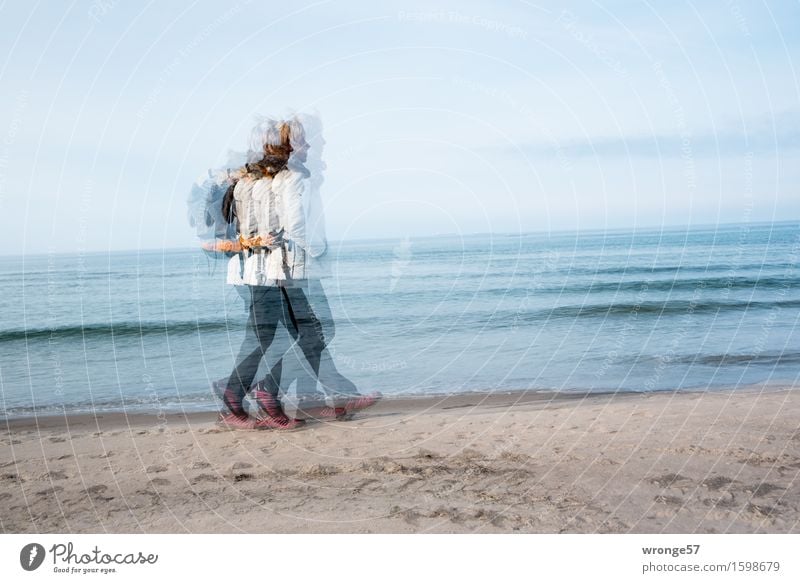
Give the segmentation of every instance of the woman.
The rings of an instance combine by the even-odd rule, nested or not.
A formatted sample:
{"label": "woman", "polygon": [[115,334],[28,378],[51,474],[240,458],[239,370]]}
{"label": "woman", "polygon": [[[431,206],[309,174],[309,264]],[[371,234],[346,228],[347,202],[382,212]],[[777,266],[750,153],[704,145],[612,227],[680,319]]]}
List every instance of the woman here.
{"label": "woman", "polygon": [[320,325],[302,295],[287,291],[295,282],[305,280],[305,224],[301,197],[304,186],[302,174],[287,168],[291,151],[290,126],[285,123],[270,123],[263,137],[263,146],[259,157],[247,165],[243,174],[228,190],[223,201],[223,212],[230,222],[238,222],[240,252],[229,265],[228,282],[249,287],[249,316],[245,336],[236,361],[236,365],[224,387],[217,387],[228,412],[221,417],[221,424],[236,428],[260,428],[295,429],[303,422],[287,418],[278,401],[260,392],[255,395],[263,416],[256,420],[250,419],[244,407],[243,400],[253,382],[263,356],[273,340],[278,324],[283,323],[293,336],[316,374],[324,342]]}
{"label": "woman", "polygon": [[[308,299],[309,274],[327,249],[327,243],[312,230],[312,236],[306,237],[306,210],[303,199],[311,175],[305,167],[308,149],[302,125],[296,117],[288,122],[263,121],[255,130],[260,151],[257,161],[247,165],[243,174],[229,189],[223,201],[223,212],[230,222],[238,222],[240,253],[229,264],[228,283],[249,287],[249,315],[246,334],[237,358],[237,363],[225,386],[216,386],[228,412],[221,417],[221,424],[236,428],[260,428],[295,429],[304,423],[286,416],[278,399],[277,388],[280,383],[281,358],[273,369],[273,383],[259,382],[253,393],[260,410],[260,420],[249,419],[242,402],[251,386],[263,356],[273,341],[278,324],[282,323],[295,341],[309,366],[315,386],[320,374],[320,364],[326,352],[322,326]],[[352,384],[339,374],[328,356],[325,378],[331,379],[348,395],[337,409],[323,407],[317,416],[327,416],[325,410],[340,414],[372,406],[380,395],[360,396]],[[317,271],[313,287],[320,290]]]}
{"label": "woman", "polygon": [[[309,305],[322,328],[325,345],[330,342],[336,330],[321,279],[331,275],[323,209],[320,191],[326,166],[322,159],[323,141],[319,116],[300,114],[289,119],[291,153],[287,167],[305,177],[302,199],[305,221],[306,256],[305,261],[305,280],[294,284],[288,293],[302,295],[302,305]],[[341,417],[373,405],[380,398],[380,394],[362,395],[351,381],[339,372],[328,349],[323,347],[316,372],[289,350],[279,359],[265,378],[257,384],[254,395],[266,390],[273,399],[278,399],[281,386],[288,387],[296,381],[296,416],[311,418]],[[263,143],[260,134],[256,133],[256,144]],[[324,392],[318,390],[318,384]]]}

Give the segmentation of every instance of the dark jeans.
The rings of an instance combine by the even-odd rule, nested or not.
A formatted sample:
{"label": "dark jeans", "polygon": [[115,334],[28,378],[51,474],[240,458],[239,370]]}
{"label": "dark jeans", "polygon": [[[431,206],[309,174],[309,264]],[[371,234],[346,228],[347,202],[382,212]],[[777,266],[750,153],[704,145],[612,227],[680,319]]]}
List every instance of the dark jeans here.
{"label": "dark jeans", "polygon": [[[346,400],[350,397],[360,394],[356,386],[338,370],[331,355],[326,346],[333,336],[335,329],[330,307],[320,281],[310,280],[304,288],[305,292],[304,296],[308,301],[318,321],[322,327],[325,344],[320,354],[318,372],[314,376],[307,365],[300,358],[288,353],[277,361],[263,382],[265,389],[277,397],[282,386],[285,390],[296,380],[296,393],[299,401],[309,400],[314,404],[317,400],[323,401],[327,395],[333,397],[335,403],[338,396]],[[325,393],[317,391],[317,380]]]}
{"label": "dark jeans", "polygon": [[238,354],[235,367],[228,380],[227,386],[232,395],[232,400],[241,402],[253,383],[259,367],[261,360],[274,339],[278,324],[282,323],[301,350],[315,379],[319,376],[320,360],[326,346],[321,323],[314,313],[302,288],[286,288],[270,286],[251,286],[249,313],[245,336]]}

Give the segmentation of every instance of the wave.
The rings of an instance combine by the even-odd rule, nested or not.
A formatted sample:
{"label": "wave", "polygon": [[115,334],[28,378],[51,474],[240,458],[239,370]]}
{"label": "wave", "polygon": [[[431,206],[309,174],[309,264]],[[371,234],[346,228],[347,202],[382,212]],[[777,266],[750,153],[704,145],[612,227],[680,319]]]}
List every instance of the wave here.
{"label": "wave", "polygon": [[[775,289],[800,289],[800,278],[771,277],[723,277],[649,280],[640,279],[624,281],[617,280],[568,282],[561,284],[538,282],[531,286],[526,286],[524,277],[516,279],[514,285],[502,286],[480,289],[477,285],[468,289],[460,289],[455,283],[448,289],[427,286],[425,282],[406,281],[406,285],[413,284],[416,289],[401,288],[389,293],[385,288],[360,290],[356,292],[339,292],[335,300],[350,300],[362,302],[366,298],[372,299],[389,298],[401,300],[434,298],[441,299],[443,295],[449,300],[456,299],[470,299],[470,297],[490,295],[509,298],[541,294],[575,294],[580,295],[601,292],[631,292],[642,293],[706,290],[711,291],[727,290],[731,291],[752,290],[767,291]],[[459,280],[466,279],[477,279],[490,280],[496,277],[472,276],[465,277],[459,276]],[[436,277],[429,277],[425,280],[429,282]]]}
{"label": "wave", "polygon": [[220,332],[232,329],[239,329],[243,328],[243,322],[235,320],[213,320],[209,321],[139,322],[124,322],[108,324],[94,324],[25,329],[8,330],[0,332],[0,342],[55,340],[74,339],[78,338],[89,339],[103,336],[122,337],[138,337],[156,334],[182,335],[206,332]]}
{"label": "wave", "polygon": [[50,416],[66,414],[92,414],[122,412],[131,414],[136,413],[174,413],[211,411],[217,408],[217,400],[210,389],[188,395],[176,396],[127,396],[123,399],[119,398],[98,399],[93,401],[84,401],[78,400],[56,404],[52,404],[41,406],[27,405],[13,406],[0,410],[0,418],[17,418],[35,416]]}
{"label": "wave", "polygon": [[686,356],[674,359],[677,362],[685,362],[711,366],[718,366],[745,365],[749,364],[760,365],[800,364],[800,352],[765,352],[744,354],[725,354],[696,356],[692,357]]}
{"label": "wave", "polygon": [[[535,310],[515,310],[505,309],[488,312],[471,312],[442,315],[435,319],[433,328],[439,332],[455,328],[466,329],[502,328],[526,322],[546,322],[552,320],[590,318],[639,317],[643,315],[651,315],[661,317],[743,311],[762,311],[800,308],[800,299],[777,301],[697,301],[685,299],[678,300],[567,305]],[[0,343],[42,341],[55,341],[69,339],[90,339],[107,336],[111,338],[135,338],[153,335],[190,335],[244,330],[245,319],[238,319],[173,321],[169,322],[123,322],[108,324],[75,325],[58,327],[8,330],[0,332]],[[402,314],[370,314],[363,316],[337,319],[337,325],[345,323],[372,328],[386,326],[406,325],[431,318],[429,314],[416,315],[407,310]]]}
{"label": "wave", "polygon": [[539,310],[526,313],[523,318],[529,317],[537,320],[553,318],[566,318],[610,316],[631,316],[645,314],[652,314],[669,316],[673,315],[723,312],[728,311],[734,311],[800,308],[800,299],[775,302],[771,301],[712,301],[672,300],[660,302],[624,303],[597,304],[562,306],[547,310]]}
{"label": "wave", "polygon": [[764,271],[774,269],[787,269],[792,268],[794,264],[786,262],[769,263],[764,262],[738,265],[734,263],[726,264],[706,264],[698,263],[655,266],[625,265],[604,268],[596,267],[575,267],[567,266],[559,268],[559,272],[566,272],[572,275],[617,274],[623,275],[642,274],[658,274],[688,272],[717,273],[739,273],[752,270]]}
{"label": "wave", "polygon": [[570,292],[578,292],[584,289],[589,292],[606,291],[679,291],[705,289],[712,290],[727,289],[731,290],[754,289],[764,290],[786,288],[800,288],[800,278],[771,277],[722,277],[679,279],[643,280],[621,281],[608,281],[592,282],[587,285],[580,286],[576,285],[572,286],[542,288],[549,292],[561,291]]}
{"label": "wave", "polygon": [[341,318],[336,321],[337,330],[348,324],[364,329],[381,330],[388,335],[399,334],[407,335],[410,329],[421,335],[432,333],[438,335],[455,331],[473,331],[477,333],[488,330],[512,329],[529,324],[547,324],[551,322],[582,319],[616,319],[635,318],[639,326],[650,326],[644,318],[668,318],[693,317],[731,312],[762,312],[765,319],[767,310],[795,309],[800,307],[800,299],[777,302],[769,301],[712,301],[674,300],[661,302],[584,304],[580,305],[566,305],[542,309],[500,309],[491,311],[442,314],[435,316],[428,314],[415,314],[407,310],[399,311],[390,317],[368,316]]}

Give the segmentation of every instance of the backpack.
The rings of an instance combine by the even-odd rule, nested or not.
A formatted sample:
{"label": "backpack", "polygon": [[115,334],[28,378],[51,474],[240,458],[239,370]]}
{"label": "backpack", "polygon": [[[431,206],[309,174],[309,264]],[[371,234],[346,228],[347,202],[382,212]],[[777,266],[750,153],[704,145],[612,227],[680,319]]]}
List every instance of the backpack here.
{"label": "backpack", "polygon": [[[209,172],[208,176],[194,183],[191,188],[187,202],[189,224],[193,228],[201,244],[212,243],[222,240],[229,240],[234,241],[238,239],[236,221],[229,223],[223,215],[223,200],[228,189],[233,187],[236,183],[226,174]],[[202,246],[205,254],[215,259],[227,259],[236,253],[219,251]]]}

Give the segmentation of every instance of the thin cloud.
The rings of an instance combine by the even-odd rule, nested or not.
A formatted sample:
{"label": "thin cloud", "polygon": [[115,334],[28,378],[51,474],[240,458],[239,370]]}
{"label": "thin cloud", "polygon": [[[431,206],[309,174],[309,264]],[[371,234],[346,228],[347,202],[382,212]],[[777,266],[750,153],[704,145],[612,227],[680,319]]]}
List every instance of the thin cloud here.
{"label": "thin cloud", "polygon": [[570,139],[559,143],[534,141],[515,145],[513,149],[520,148],[529,155],[540,157],[563,156],[573,158],[596,157],[653,157],[676,158],[691,156],[709,157],[747,155],[782,155],[800,150],[800,114],[790,113],[777,116],[768,123],[760,122],[748,125],[748,130],[735,130],[728,127],[717,132],[709,131],[694,133],[688,130],[683,133],[664,133],[615,137],[603,136],[581,140]]}

